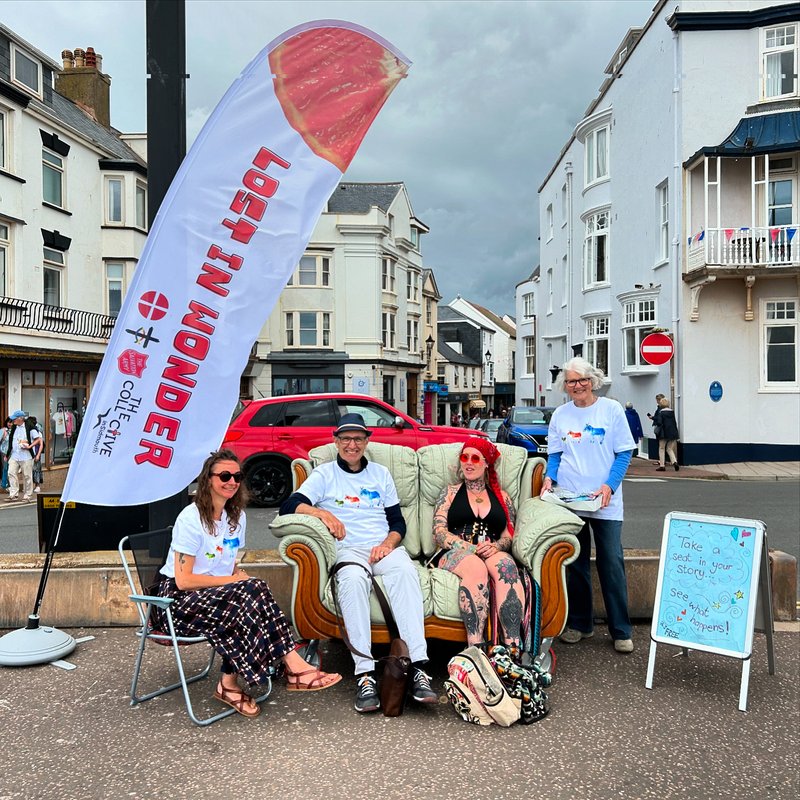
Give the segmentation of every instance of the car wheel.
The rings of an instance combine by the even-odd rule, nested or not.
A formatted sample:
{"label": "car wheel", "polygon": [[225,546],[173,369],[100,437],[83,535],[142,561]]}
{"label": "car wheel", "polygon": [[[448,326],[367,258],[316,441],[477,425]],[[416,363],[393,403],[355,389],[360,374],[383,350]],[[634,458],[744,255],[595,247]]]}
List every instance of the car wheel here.
{"label": "car wheel", "polygon": [[248,466],[246,472],[247,485],[251,496],[251,502],[255,505],[263,507],[271,507],[280,505],[288,496],[291,490],[291,480],[289,467],[276,459],[265,459]]}

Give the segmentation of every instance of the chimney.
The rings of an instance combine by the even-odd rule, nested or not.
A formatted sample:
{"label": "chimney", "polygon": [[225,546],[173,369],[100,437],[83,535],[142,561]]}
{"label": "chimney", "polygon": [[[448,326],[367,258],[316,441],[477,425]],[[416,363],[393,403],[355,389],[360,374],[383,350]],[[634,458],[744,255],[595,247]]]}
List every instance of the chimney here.
{"label": "chimney", "polygon": [[111,78],[100,71],[102,64],[102,56],[95,53],[93,46],[85,49],[76,48],[71,52],[67,50],[62,52],[63,69],[56,74],[55,88],[58,93],[72,101],[105,127],[110,127],[110,92]]}

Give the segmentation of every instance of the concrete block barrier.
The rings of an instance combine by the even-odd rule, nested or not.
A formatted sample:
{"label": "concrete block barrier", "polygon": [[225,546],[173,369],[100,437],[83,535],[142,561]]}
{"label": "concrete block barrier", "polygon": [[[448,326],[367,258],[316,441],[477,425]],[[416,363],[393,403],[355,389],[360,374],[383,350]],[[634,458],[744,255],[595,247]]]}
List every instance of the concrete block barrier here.
{"label": "concrete block barrier", "polygon": [[[135,608],[128,598],[128,586],[116,551],[55,554],[41,611],[41,623],[58,627],[91,627],[128,626],[138,624]],[[0,555],[0,628],[16,628],[24,625],[35,601],[44,559],[43,554],[21,555]],[[651,619],[658,574],[659,550],[625,550],[630,617],[639,620]],[[774,615],[777,622],[797,620],[797,560],[782,551],[770,550],[770,558]],[[291,607],[291,568],[281,561],[276,551],[247,551],[242,562],[248,573],[267,581],[276,600],[283,610]],[[593,559],[592,565],[596,616],[604,619],[605,611]]]}

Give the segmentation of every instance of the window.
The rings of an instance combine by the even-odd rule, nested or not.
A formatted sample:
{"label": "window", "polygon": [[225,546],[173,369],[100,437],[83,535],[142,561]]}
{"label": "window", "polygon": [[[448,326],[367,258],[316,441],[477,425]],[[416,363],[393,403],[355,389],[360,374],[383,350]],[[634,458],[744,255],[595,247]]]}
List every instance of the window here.
{"label": "window", "polygon": [[8,295],[7,274],[7,265],[9,262],[10,240],[10,231],[8,226],[4,224],[0,224],[0,297]]}
{"label": "window", "polygon": [[24,85],[38,95],[41,95],[40,72],[40,67],[39,63],[30,57],[12,43],[11,47],[12,55],[12,80],[17,83]]}
{"label": "window", "polygon": [[[546,348],[547,355],[546,360],[547,365],[553,365],[553,347],[552,343],[547,343]],[[546,370],[547,378],[546,389],[552,389],[553,383],[553,374],[549,366]]]}
{"label": "window", "polygon": [[460,369],[457,365],[453,365],[453,387],[459,387],[460,383]]}
{"label": "window", "polygon": [[384,257],[382,260],[382,289],[387,292],[394,293],[396,292],[396,285],[395,281],[396,271],[396,266],[394,261],[388,257]]}
{"label": "window", "polygon": [[415,249],[419,249],[419,229],[412,226],[410,230],[411,240],[412,245]]}
{"label": "window", "polygon": [[535,316],[534,293],[526,293],[523,297],[523,316],[526,320]]}
{"label": "window", "polygon": [[63,207],[63,183],[64,173],[63,160],[60,156],[43,148],[42,153],[43,185],[43,200],[56,206]]}
{"label": "window", "polygon": [[568,189],[566,183],[562,185],[561,192],[561,218],[562,224],[566,223],[568,218]]}
{"label": "window", "polygon": [[290,279],[287,285],[292,286],[330,286],[330,257],[320,254],[307,254],[302,257],[298,266],[295,272]]}
{"label": "window", "polygon": [[419,320],[407,320],[407,347],[410,354],[414,354],[419,352]]}
{"label": "window", "polygon": [[669,198],[668,183],[664,182],[657,189],[658,223],[658,248],[656,256],[657,263],[669,260],[670,241],[669,236]]}
{"label": "window", "polygon": [[124,222],[123,215],[123,191],[124,183],[122,178],[109,178],[106,178],[106,222],[109,224],[121,224]]}
{"label": "window", "polygon": [[419,301],[419,290],[418,277],[417,273],[407,270],[407,300],[411,302],[418,303]]}
{"label": "window", "polygon": [[144,184],[136,182],[135,207],[135,226],[143,230],[147,230],[147,190]]}
{"label": "window", "polygon": [[562,255],[562,276],[563,284],[562,307],[566,307],[568,303],[569,293],[569,282],[568,259],[568,255]]}
{"label": "window", "polygon": [[768,202],[768,225],[773,226],[792,225],[793,209],[792,202],[793,188],[791,179],[783,179],[769,181]]}
{"label": "window", "polygon": [[0,108],[0,169],[9,169],[8,136],[7,128],[8,118],[7,112]]}
{"label": "window", "polygon": [[584,254],[584,287],[588,288],[598,284],[604,284],[609,281],[608,268],[608,241],[609,211],[603,211],[587,218],[585,225]]}
{"label": "window", "polygon": [[764,99],[774,99],[788,97],[797,94],[798,48],[798,26],[795,24],[764,29],[764,34],[762,54],[762,93]]}
{"label": "window", "polygon": [[552,268],[547,270],[547,284],[548,298],[547,313],[550,314],[553,312],[553,272]]}
{"label": "window", "polygon": [[426,299],[425,303],[426,313],[426,324],[431,327],[432,323],[432,300]]}
{"label": "window", "polygon": [[602,127],[586,135],[585,146],[585,184],[588,185],[609,176],[608,159],[608,143],[609,127]]}
{"label": "window", "polygon": [[65,263],[65,257],[63,252],[51,248],[43,247],[43,304],[59,308],[62,304],[62,274]]}
{"label": "window", "polygon": [[390,237],[394,238],[395,228],[395,222],[394,215],[390,214],[387,215],[389,232]]}
{"label": "window", "polygon": [[603,316],[586,319],[585,349],[585,357],[591,364],[608,375],[609,318],[608,316]]}
{"label": "window", "polygon": [[330,320],[331,314],[327,312],[289,312],[285,314],[286,347],[330,347]]}
{"label": "window", "polygon": [[553,238],[554,230],[554,219],[553,208],[552,204],[549,204],[546,209],[547,223],[547,241],[549,241]]}
{"label": "window", "polygon": [[[389,428],[394,427],[396,415],[376,404],[368,401],[348,398],[347,400],[340,399],[336,401],[340,417],[349,413],[356,413],[361,414],[367,427],[372,428],[378,427]],[[407,426],[409,423],[403,423]]]}
{"label": "window", "polygon": [[124,291],[124,275],[125,267],[123,263],[119,262],[106,262],[106,293],[108,314],[113,317],[118,317],[121,308]]}
{"label": "window", "polygon": [[656,317],[656,298],[643,298],[623,303],[623,340],[624,344],[623,361],[623,369],[635,369],[642,368],[649,369],[649,365],[642,358],[640,352],[641,341],[652,329],[655,325]]}
{"label": "window", "polygon": [[525,375],[533,375],[535,371],[535,337],[524,337],[523,341],[524,345],[524,359],[525,357],[524,372]]}
{"label": "window", "polygon": [[762,300],[762,355],[761,360],[762,388],[797,388],[800,384],[798,380],[798,304],[798,299]]}
{"label": "window", "polygon": [[391,349],[396,349],[396,312],[383,310],[382,315],[382,344],[384,348]]}

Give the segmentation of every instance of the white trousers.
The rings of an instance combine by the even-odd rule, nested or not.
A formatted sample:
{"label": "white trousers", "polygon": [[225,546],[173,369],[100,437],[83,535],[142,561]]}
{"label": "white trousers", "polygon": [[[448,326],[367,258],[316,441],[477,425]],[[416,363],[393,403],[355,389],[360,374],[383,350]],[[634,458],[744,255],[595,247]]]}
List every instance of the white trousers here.
{"label": "white trousers", "polygon": [[[341,548],[337,556],[337,562],[352,561],[362,564],[375,575],[383,577],[383,585],[401,637],[408,645],[411,662],[427,661],[427,646],[424,633],[423,599],[417,571],[404,548],[398,547],[387,556],[376,563],[370,565],[368,561],[371,548]],[[369,601],[372,585],[369,575],[359,566],[342,567],[336,574],[338,600],[348,637],[353,647],[362,653],[371,655],[371,631]],[[372,659],[353,654],[356,676],[374,670],[376,662]]]}
{"label": "white trousers", "polygon": [[22,468],[24,485],[23,494],[24,499],[30,499],[33,492],[33,483],[32,479],[33,465],[33,459],[22,460],[18,460],[12,457],[8,461],[9,496],[12,498],[17,498],[19,491],[18,469]]}

